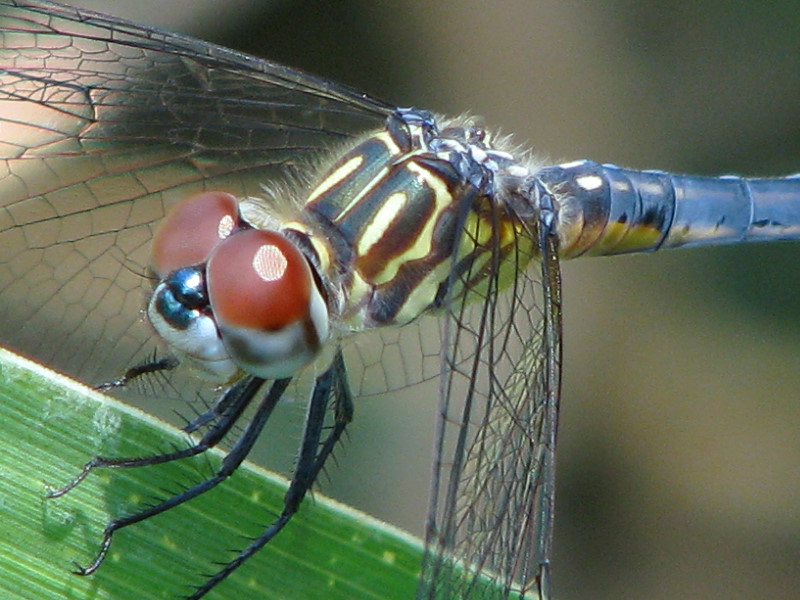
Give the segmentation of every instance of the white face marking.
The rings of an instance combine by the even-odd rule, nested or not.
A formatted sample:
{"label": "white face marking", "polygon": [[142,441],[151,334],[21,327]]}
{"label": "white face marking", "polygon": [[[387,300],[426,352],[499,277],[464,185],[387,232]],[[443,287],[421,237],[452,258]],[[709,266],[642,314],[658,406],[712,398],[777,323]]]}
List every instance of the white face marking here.
{"label": "white face marking", "polygon": [[[218,334],[216,325],[213,318],[199,313],[192,320],[188,329],[177,329],[165,319],[159,312],[156,299],[159,292],[157,288],[147,308],[148,318],[157,332],[167,345],[179,356],[187,359],[199,375],[208,380],[217,383],[222,383],[227,381],[236,374],[238,367],[233,361]],[[164,287],[163,282],[159,288]]]}

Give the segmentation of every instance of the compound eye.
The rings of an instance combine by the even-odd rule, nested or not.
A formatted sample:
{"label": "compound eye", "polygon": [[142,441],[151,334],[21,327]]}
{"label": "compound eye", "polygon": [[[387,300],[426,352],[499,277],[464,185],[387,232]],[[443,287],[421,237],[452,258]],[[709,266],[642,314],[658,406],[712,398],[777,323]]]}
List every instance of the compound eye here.
{"label": "compound eye", "polygon": [[306,258],[289,240],[276,232],[259,230],[243,230],[218,245],[207,264],[206,273],[210,305],[228,352],[241,368],[255,375],[266,378],[289,377],[315,357],[328,333],[327,309]]}
{"label": "compound eye", "polygon": [[157,277],[162,278],[179,269],[206,262],[214,249],[220,241],[228,237],[239,224],[238,203],[234,196],[221,192],[205,192],[187,198],[174,207],[168,214],[156,233],[152,242],[151,267]]}

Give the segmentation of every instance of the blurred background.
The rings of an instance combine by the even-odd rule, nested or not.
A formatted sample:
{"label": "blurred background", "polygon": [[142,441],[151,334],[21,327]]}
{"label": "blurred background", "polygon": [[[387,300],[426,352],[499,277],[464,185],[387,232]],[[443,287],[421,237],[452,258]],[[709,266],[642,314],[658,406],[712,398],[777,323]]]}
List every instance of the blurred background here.
{"label": "blurred background", "polygon": [[[678,251],[648,256],[580,260],[563,265],[565,332],[554,574],[558,599],[796,597],[800,575],[800,245]],[[417,106],[448,114],[474,113],[552,162],[584,158],[626,166],[706,174],[778,175],[800,170],[800,9],[796,2],[642,2],[615,0],[597,2],[440,0],[340,1],[174,0],[168,2],[96,0],[71,3],[212,40],[344,82],[403,106]],[[432,397],[394,404],[371,397],[356,405],[356,421],[322,491],[420,535],[424,524],[435,404]],[[265,443],[295,447],[297,436],[275,436]]]}

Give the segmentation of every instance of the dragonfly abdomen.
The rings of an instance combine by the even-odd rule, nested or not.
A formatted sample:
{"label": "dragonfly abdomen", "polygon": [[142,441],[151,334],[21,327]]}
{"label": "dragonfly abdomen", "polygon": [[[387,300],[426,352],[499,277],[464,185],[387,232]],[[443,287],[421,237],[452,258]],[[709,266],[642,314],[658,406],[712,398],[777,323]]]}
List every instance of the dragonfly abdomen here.
{"label": "dragonfly abdomen", "polygon": [[576,162],[545,168],[536,174],[557,199],[559,217],[558,228],[561,256],[566,258],[584,255],[606,255],[677,247],[797,238],[800,233],[800,177],[753,179],[730,176],[716,178],[676,175],[658,171],[636,171],[588,161]]}

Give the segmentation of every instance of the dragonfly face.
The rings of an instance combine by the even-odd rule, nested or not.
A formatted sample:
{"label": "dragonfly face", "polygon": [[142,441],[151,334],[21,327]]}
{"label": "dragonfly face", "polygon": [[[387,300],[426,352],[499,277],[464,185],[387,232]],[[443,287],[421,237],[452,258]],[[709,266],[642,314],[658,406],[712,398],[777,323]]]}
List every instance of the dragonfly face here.
{"label": "dragonfly face", "polygon": [[148,304],[148,317],[158,333],[172,349],[223,383],[230,381],[240,369],[263,378],[291,377],[315,357],[328,335],[328,315],[322,292],[307,260],[289,240],[278,232],[253,229],[239,214],[238,202],[228,194],[208,193],[187,199],[169,214],[153,240],[152,268],[159,280]]}

